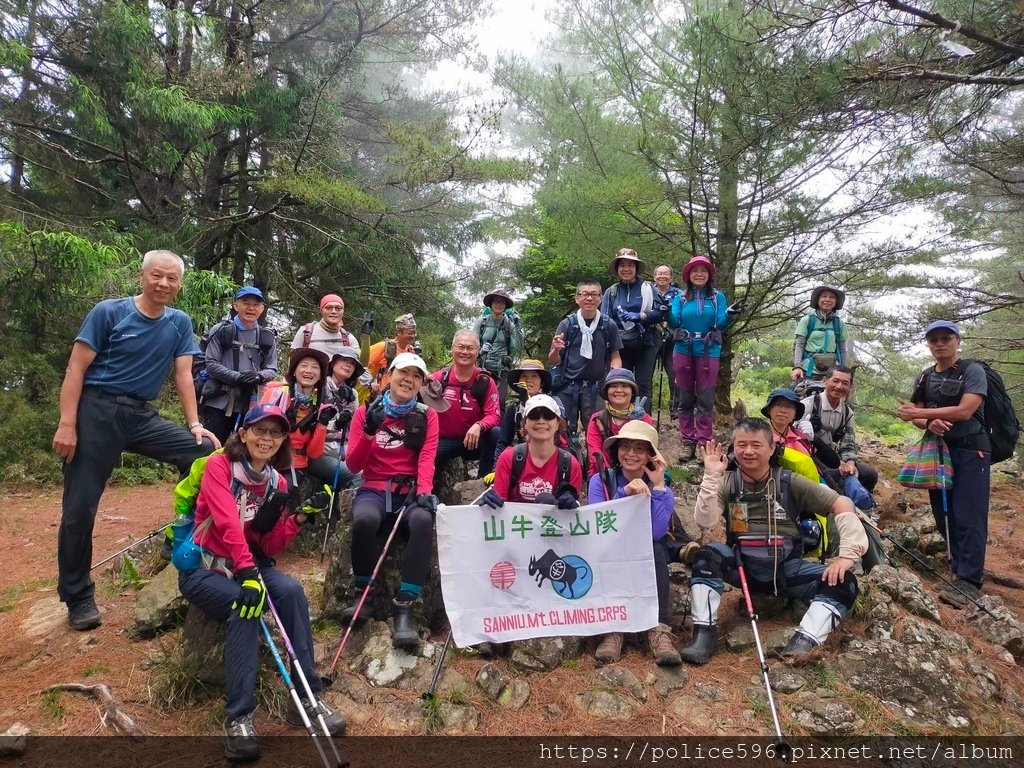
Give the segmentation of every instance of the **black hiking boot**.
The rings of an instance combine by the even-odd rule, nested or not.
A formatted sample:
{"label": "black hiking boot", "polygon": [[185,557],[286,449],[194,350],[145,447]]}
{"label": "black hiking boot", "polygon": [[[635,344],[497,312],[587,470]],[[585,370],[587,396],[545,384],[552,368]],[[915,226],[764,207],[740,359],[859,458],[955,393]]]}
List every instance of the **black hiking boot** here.
{"label": "black hiking boot", "polygon": [[982,596],[980,589],[972,583],[960,578],[956,578],[953,582],[938,593],[939,599],[943,602],[958,610],[963,609],[974,604],[975,601],[979,601]]}
{"label": "black hiking boot", "polygon": [[252,720],[252,713],[241,716],[230,722],[225,723],[225,747],[224,752],[226,760],[238,762],[251,762],[259,759],[261,754],[260,745]]}
{"label": "black hiking boot", "polygon": [[420,646],[420,638],[416,628],[413,616],[414,601],[400,601],[396,598],[393,602],[393,617],[394,621],[393,640],[393,647],[414,650]]}
{"label": "black hiking boot", "polygon": [[718,638],[717,625],[694,625],[693,636],[690,644],[680,653],[682,661],[695,665],[705,665],[718,650]]}
{"label": "black hiking boot", "polygon": [[818,643],[811,637],[798,630],[792,635],[787,643],[780,652],[780,655],[785,658],[792,658],[805,655],[818,647]]}
{"label": "black hiking boot", "polygon": [[373,598],[373,591],[372,587],[367,593],[366,598],[363,602],[357,618],[356,611],[362,597],[365,586],[357,586],[352,603],[343,610],[341,617],[341,622],[343,626],[347,626],[352,623],[353,617],[356,617],[355,624],[356,627],[361,626],[366,620]]}
{"label": "black hiking boot", "polygon": [[102,622],[101,616],[94,598],[90,597],[68,605],[68,623],[75,631],[87,631],[99,627]]}

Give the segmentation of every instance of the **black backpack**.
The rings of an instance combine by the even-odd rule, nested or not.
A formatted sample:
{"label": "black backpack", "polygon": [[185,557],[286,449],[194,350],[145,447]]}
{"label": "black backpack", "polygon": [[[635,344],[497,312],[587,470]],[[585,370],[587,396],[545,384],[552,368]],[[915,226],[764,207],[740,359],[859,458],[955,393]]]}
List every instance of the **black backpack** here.
{"label": "black backpack", "polygon": [[[488,372],[481,369],[479,374],[473,384],[467,387],[456,379],[455,386],[461,390],[468,389],[476,402],[483,410],[492,378]],[[441,381],[442,391],[446,390],[449,385],[451,374],[451,365],[443,369],[440,381]]]}
{"label": "black backpack", "polygon": [[[210,380],[206,368],[206,350],[211,339],[216,334],[223,350],[231,348],[233,353],[232,370],[238,370],[240,353],[242,346],[238,341],[238,326],[231,320],[223,320],[208,329],[200,338],[198,344],[201,353],[192,357],[192,376],[198,402],[202,400],[204,388]],[[262,370],[266,365],[276,339],[276,333],[270,328],[259,326],[259,369]]]}
{"label": "black backpack", "polygon": [[[523,442],[514,447],[509,483],[509,495],[517,485],[526,465],[528,451],[528,445]],[[571,481],[572,456],[570,452],[558,447],[557,489]]]}
{"label": "black backpack", "polygon": [[[563,318],[567,321],[567,327],[565,333],[564,346],[560,363],[550,366],[550,370],[552,379],[551,388],[552,393],[557,393],[569,383],[564,377],[563,370],[566,362],[568,351],[574,339],[582,333],[575,313],[570,313]],[[612,322],[606,313],[601,313],[600,322],[594,332],[600,331],[605,345],[605,356],[606,364],[610,360],[612,352],[612,343],[609,328]]]}
{"label": "black backpack", "polygon": [[[984,419],[980,418],[976,410],[973,417],[980,422],[990,439],[992,464],[1012,458],[1020,433],[1020,424],[1001,375],[986,362],[974,359],[961,359],[959,363],[980,365],[986,374],[987,384],[987,393],[983,403]],[[930,372],[926,371],[921,377],[915,392],[920,391],[924,395],[927,391],[927,378]]]}
{"label": "black backpack", "polygon": [[[842,406],[842,416],[840,426],[832,432],[832,442],[837,444],[841,442],[852,420],[852,414],[844,399]],[[817,433],[822,429],[821,412],[821,400],[822,392],[819,390],[814,392],[813,397],[813,403],[809,420],[815,433]]]}

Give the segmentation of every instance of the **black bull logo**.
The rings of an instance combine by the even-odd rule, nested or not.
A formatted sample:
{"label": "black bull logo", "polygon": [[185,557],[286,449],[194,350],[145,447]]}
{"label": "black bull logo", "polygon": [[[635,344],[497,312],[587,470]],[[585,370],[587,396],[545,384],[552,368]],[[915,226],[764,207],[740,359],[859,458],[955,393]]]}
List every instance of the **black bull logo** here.
{"label": "black bull logo", "polygon": [[585,568],[579,568],[568,563],[551,549],[548,549],[539,560],[535,557],[531,556],[529,564],[529,575],[536,576],[537,586],[541,587],[545,579],[549,579],[554,585],[561,584],[561,588],[555,587],[559,593],[563,593],[567,590],[571,598],[575,597],[573,587],[580,576],[580,571],[586,572]]}

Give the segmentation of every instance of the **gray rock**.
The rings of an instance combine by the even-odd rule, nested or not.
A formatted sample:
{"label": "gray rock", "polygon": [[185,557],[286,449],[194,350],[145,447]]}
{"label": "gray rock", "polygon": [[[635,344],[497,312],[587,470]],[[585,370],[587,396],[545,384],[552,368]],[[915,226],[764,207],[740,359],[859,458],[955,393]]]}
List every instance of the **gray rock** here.
{"label": "gray rock", "polygon": [[785,627],[783,628],[774,630],[762,635],[763,648],[766,654],[771,651],[777,651],[782,649],[789,641],[796,630],[796,627]]}
{"label": "gray rock", "polygon": [[965,618],[980,635],[990,642],[1004,647],[1014,658],[1017,663],[1024,661],[1024,624],[1004,604],[1001,597],[984,594],[980,601],[995,617],[971,604],[965,611]]}
{"label": "gray rock", "polygon": [[443,701],[439,706],[439,715],[443,731],[447,734],[465,734],[475,732],[479,724],[479,714],[475,708],[467,704],[457,704],[450,701]]}
{"label": "gray rock", "polygon": [[28,736],[31,734],[31,729],[26,725],[17,721],[7,729],[4,733],[0,734],[0,757],[14,757],[22,755],[26,749]]}
{"label": "gray rock", "polygon": [[715,734],[721,723],[721,719],[707,706],[706,702],[695,697],[683,694],[669,701],[667,708],[668,712],[679,718],[691,732],[703,734]]}
{"label": "gray rock", "polygon": [[515,643],[511,659],[512,664],[520,669],[528,671],[550,671],[560,666],[565,660],[576,657],[579,653],[581,641],[579,637],[546,637],[526,640]]}
{"label": "gray rock", "polygon": [[781,666],[773,666],[769,673],[769,677],[773,690],[777,691],[784,694],[791,694],[797,692],[807,684],[807,680],[795,671]]}
{"label": "gray rock", "polygon": [[564,714],[562,709],[558,704],[550,703],[544,706],[545,715],[551,720],[561,720]]}
{"label": "gray rock", "polygon": [[698,699],[715,703],[721,703],[727,698],[720,688],[711,684],[701,683],[697,683],[695,687],[695,694]]}
{"label": "gray rock", "polygon": [[419,701],[401,701],[390,695],[380,702],[382,707],[380,726],[385,731],[401,734],[419,734],[424,732],[426,724],[424,713]]}
{"label": "gray rock", "polygon": [[664,697],[672,692],[683,688],[689,683],[690,677],[690,673],[683,666],[678,667],[657,667],[652,675],[653,679],[653,688],[658,695]]}
{"label": "gray rock", "polygon": [[508,684],[508,680],[498,665],[491,663],[487,663],[481,667],[477,674],[475,679],[477,684],[487,697],[493,701],[497,701],[501,694]]}
{"label": "gray rock", "polygon": [[[905,523],[896,523],[887,526],[884,531],[886,538],[882,541],[888,552],[890,547],[899,553],[899,548],[894,546],[895,543],[909,550],[916,550],[920,542],[921,534],[915,527]],[[906,554],[900,553],[901,557],[906,557]]]}
{"label": "gray rock", "polygon": [[885,564],[876,566],[862,581],[868,586],[868,594],[873,594],[876,588],[883,591],[912,614],[931,619],[937,623],[941,621],[936,601],[924,588],[919,577],[908,569],[897,569]]}
{"label": "gray rock", "polygon": [[[50,636],[65,626],[67,619],[67,606],[61,602],[58,597],[54,595],[33,602],[29,609],[28,617],[21,622],[20,628],[23,635],[28,639],[34,641],[39,641]],[[100,608],[101,616],[104,609]]]}
{"label": "gray rock", "polygon": [[944,538],[937,532],[931,532],[922,534],[917,548],[923,553],[927,555],[935,555],[946,552],[947,546]]}
{"label": "gray rock", "polygon": [[970,713],[961,694],[961,681],[953,670],[947,652],[933,650],[923,645],[908,645],[892,640],[866,642],[861,649],[845,653],[825,663],[855,690],[870,695],[896,709],[901,717],[923,728],[942,729],[971,727]]}
{"label": "gray rock", "polygon": [[844,702],[834,699],[823,699],[810,696],[788,704],[790,715],[796,722],[815,736],[832,736],[838,734],[856,734],[864,727],[864,722],[852,707]]}
{"label": "gray rock", "polygon": [[154,650],[149,652],[140,664],[140,669],[147,670],[155,666],[158,666],[166,662],[166,655],[163,651]]}
{"label": "gray rock", "polygon": [[1001,691],[1001,684],[997,675],[986,665],[978,659],[972,657],[967,660],[967,667],[974,680],[980,698],[984,700],[993,700],[997,698]]}
{"label": "gray rock", "polygon": [[739,653],[749,649],[753,648],[755,644],[752,627],[748,624],[740,624],[735,626],[726,634],[725,643],[728,649],[734,653]]}
{"label": "gray rock", "polygon": [[614,666],[612,667],[603,667],[594,672],[591,678],[591,686],[606,688],[615,691],[624,691],[640,702],[647,702],[647,692],[643,685],[637,678],[631,670],[622,667]]}
{"label": "gray rock", "polygon": [[960,635],[943,629],[933,624],[926,623],[915,617],[907,617],[898,627],[895,635],[898,640],[909,645],[923,645],[931,649],[954,654],[964,654],[968,652],[970,647],[966,639]]}
{"label": "gray rock", "polygon": [[577,706],[585,713],[596,718],[621,721],[631,719],[634,712],[634,705],[620,695],[608,691],[601,690],[597,691],[589,691],[576,696]]}
{"label": "gray rock", "polygon": [[527,703],[531,694],[531,690],[529,685],[524,679],[514,679],[503,690],[498,699],[498,703],[503,707],[507,709],[518,710],[523,708]]}
{"label": "gray rock", "polygon": [[148,583],[137,593],[135,609],[135,629],[141,636],[152,636],[165,629],[175,626],[183,616],[186,603],[178,588],[178,570],[169,565],[150,579]]}
{"label": "gray rock", "polygon": [[209,617],[199,608],[190,605],[187,609],[182,635],[182,649],[186,670],[204,684],[213,687],[224,687],[226,680],[223,661],[226,632],[226,622],[216,620]]}

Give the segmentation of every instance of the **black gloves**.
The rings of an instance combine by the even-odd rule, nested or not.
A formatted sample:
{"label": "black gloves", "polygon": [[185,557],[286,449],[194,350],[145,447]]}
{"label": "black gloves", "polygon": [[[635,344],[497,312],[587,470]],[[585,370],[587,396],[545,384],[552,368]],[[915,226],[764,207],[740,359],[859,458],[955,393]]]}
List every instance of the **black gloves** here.
{"label": "black gloves", "polygon": [[356,394],[352,387],[346,384],[342,384],[337,387],[334,399],[335,403],[340,406],[344,406],[347,405],[356,399]]}
{"label": "black gloves", "polygon": [[254,386],[262,381],[260,374],[256,371],[249,370],[249,371],[240,372],[237,381],[239,385],[246,386]]}
{"label": "black gloves", "polygon": [[417,505],[425,509],[433,515],[436,515],[439,503],[437,496],[433,494],[419,494],[416,498],[416,505]]}
{"label": "black gloves", "polygon": [[363,428],[364,433],[369,436],[374,436],[380,428],[387,416],[383,403],[382,398],[378,397],[367,405],[365,418]]}
{"label": "black gloves", "polygon": [[491,508],[492,509],[497,509],[504,506],[504,500],[493,488],[489,488],[480,498],[478,502],[478,506]]}
{"label": "black gloves", "polygon": [[241,619],[249,620],[257,618],[261,615],[266,599],[266,592],[256,567],[252,566],[235,572],[235,580],[242,586],[242,595],[232,603],[232,610],[237,609]]}
{"label": "black gloves", "polygon": [[739,300],[727,307],[727,314],[730,316],[735,316],[740,314],[743,312],[745,305],[745,301]]}
{"label": "black gloves", "polygon": [[557,501],[556,497],[552,494],[543,492],[535,495],[534,503],[545,505],[556,505]]}
{"label": "black gloves", "polygon": [[560,489],[560,492],[556,499],[555,503],[558,509],[567,510],[575,509],[579,507],[578,494],[574,489]]}
{"label": "black gloves", "polygon": [[331,404],[325,404],[320,409],[318,417],[318,423],[323,426],[327,426],[338,414],[338,408]]}
{"label": "black gloves", "polygon": [[364,314],[360,330],[360,334],[369,336],[372,332],[374,325],[373,314],[368,312]]}
{"label": "black gloves", "polygon": [[319,491],[304,501],[298,511],[308,517],[330,510],[333,500],[333,494],[329,485],[325,485],[323,490]]}
{"label": "black gloves", "polygon": [[345,430],[350,424],[353,416],[353,409],[347,408],[339,412],[335,422],[336,429]]}

